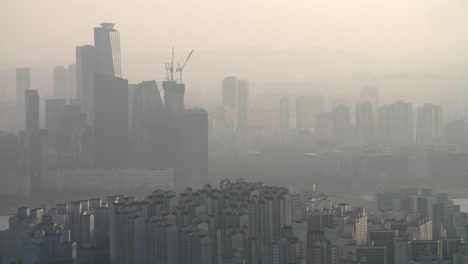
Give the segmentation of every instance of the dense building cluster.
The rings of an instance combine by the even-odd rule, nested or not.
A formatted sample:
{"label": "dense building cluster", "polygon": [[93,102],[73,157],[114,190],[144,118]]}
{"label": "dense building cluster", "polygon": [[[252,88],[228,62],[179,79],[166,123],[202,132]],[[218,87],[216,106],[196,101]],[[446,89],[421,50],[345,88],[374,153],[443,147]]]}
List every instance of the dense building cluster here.
{"label": "dense building cluster", "polygon": [[207,184],[198,190],[188,188],[180,193],[169,190],[156,190],[143,199],[121,195],[107,196],[107,203],[100,199],[75,201],[68,204],[59,204],[54,208],[18,208],[17,215],[10,218],[9,229],[0,233],[3,238],[2,255],[3,260],[25,263],[174,263],[277,264],[337,264],[341,263],[392,264],[429,264],[438,263],[451,264],[468,263],[468,247],[466,243],[468,220],[468,213],[464,213],[443,194],[433,195],[430,190],[406,190],[401,192],[377,193],[376,210],[359,207],[354,208],[349,204],[336,202],[328,196],[304,192],[291,188],[269,186],[259,182],[250,183],[242,179],[221,181],[219,190]]}
{"label": "dense building cluster", "polygon": [[[185,84],[172,77],[159,85],[154,81],[144,81],[138,84],[130,84],[121,76],[120,34],[111,23],[103,23],[94,29],[94,45],[76,46],[76,64],[69,67],[57,66],[53,72],[53,88],[54,94],[52,98],[41,96],[38,91],[31,88],[31,72],[29,68],[18,68],[16,72],[16,111],[9,114],[7,124],[2,122],[2,127],[5,131],[0,131],[0,176],[2,195],[23,195],[45,191],[88,191],[96,189],[131,192],[141,187],[176,188],[187,185],[199,187],[208,180],[208,113],[202,109],[186,109],[184,104]],[[164,90],[164,101],[159,89]]]}

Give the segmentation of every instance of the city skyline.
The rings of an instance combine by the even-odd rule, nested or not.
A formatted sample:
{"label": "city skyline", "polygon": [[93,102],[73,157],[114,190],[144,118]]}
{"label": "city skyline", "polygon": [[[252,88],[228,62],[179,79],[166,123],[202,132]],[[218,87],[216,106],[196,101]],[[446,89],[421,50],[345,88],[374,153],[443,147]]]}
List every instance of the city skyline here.
{"label": "city skyline", "polygon": [[468,39],[463,30],[468,25],[467,4],[460,0],[387,0],[266,2],[241,0],[234,2],[176,0],[172,2],[137,1],[108,3],[88,0],[66,3],[57,0],[1,2],[0,7],[0,28],[8,44],[0,45],[0,264],[85,264],[468,264],[468,71]]}

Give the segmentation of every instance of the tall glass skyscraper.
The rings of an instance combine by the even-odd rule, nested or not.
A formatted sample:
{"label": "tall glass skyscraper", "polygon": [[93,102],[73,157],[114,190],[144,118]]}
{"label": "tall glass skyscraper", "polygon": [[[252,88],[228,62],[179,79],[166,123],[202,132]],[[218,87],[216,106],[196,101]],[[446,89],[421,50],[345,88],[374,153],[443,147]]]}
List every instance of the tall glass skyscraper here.
{"label": "tall glass skyscraper", "polygon": [[96,51],[97,61],[97,72],[108,75],[117,77],[121,77],[121,62],[120,39],[120,35],[119,31],[115,30],[114,27],[115,24],[111,23],[103,23],[98,27],[94,27],[94,39]]}

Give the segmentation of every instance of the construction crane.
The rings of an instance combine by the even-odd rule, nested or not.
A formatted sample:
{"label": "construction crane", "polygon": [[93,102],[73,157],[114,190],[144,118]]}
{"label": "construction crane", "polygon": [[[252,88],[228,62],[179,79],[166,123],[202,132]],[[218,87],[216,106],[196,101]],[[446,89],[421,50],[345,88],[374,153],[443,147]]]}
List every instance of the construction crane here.
{"label": "construction crane", "polygon": [[179,77],[180,83],[183,83],[183,70],[186,65],[188,61],[192,55],[194,51],[193,49],[189,54],[182,66],[180,66],[179,62],[178,65],[178,69],[177,67],[176,72],[179,72],[180,79]]}
{"label": "construction crane", "polygon": [[171,62],[169,63],[170,79],[171,77],[170,81],[174,81],[174,47],[172,47],[172,53]]}
{"label": "construction crane", "polygon": [[169,67],[170,69],[169,63],[166,62],[165,64],[166,76],[166,80],[170,81],[169,80]]}

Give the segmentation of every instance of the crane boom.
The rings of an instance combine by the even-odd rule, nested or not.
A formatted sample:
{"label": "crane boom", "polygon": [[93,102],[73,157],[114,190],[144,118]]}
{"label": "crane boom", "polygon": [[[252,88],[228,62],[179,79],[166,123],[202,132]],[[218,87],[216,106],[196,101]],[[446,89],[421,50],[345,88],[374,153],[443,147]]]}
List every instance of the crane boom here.
{"label": "crane boom", "polygon": [[183,71],[183,69],[192,55],[194,51],[193,49],[189,54],[181,68],[179,65],[180,72],[182,69]]}
{"label": "crane boom", "polygon": [[177,67],[176,72],[179,72],[180,78],[180,79],[181,84],[183,80],[182,76],[183,78],[183,70],[187,63],[191,57],[194,51],[195,50],[191,50],[191,52],[190,52],[182,66],[180,66],[179,62],[178,65],[178,69]]}

